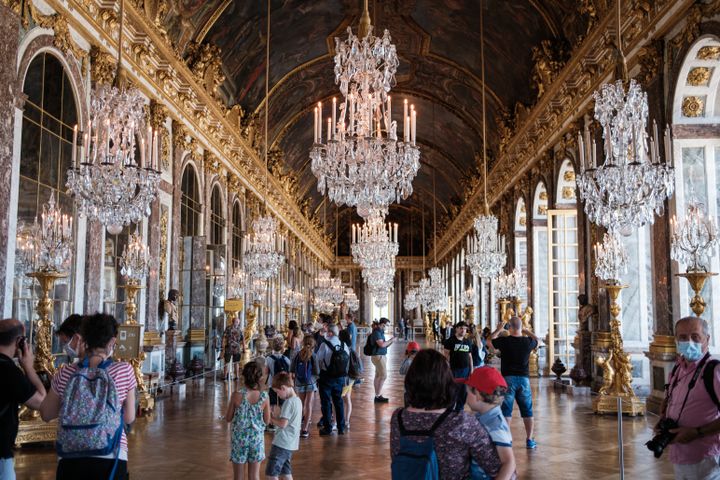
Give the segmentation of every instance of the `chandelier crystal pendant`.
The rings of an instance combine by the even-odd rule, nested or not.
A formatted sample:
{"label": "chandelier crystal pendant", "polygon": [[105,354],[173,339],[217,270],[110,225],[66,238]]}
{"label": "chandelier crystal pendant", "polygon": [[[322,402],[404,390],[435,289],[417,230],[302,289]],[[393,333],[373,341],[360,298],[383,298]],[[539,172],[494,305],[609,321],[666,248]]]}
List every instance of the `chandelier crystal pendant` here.
{"label": "chandelier crystal pendant", "polygon": [[706,215],[701,204],[692,200],[687,207],[685,218],[678,222],[674,216],[671,220],[671,258],[686,265],[689,272],[709,271],[710,261],[717,249],[719,244],[717,227],[713,219]]}
{"label": "chandelier crystal pendant", "polygon": [[[141,130],[146,123],[144,112],[144,98],[138,89],[118,86],[122,57],[122,38],[124,9],[122,0],[120,4],[120,21],[118,45],[118,64],[113,86],[100,85],[91,93],[90,110],[90,119],[78,145],[78,126],[74,127],[71,168],[67,171],[67,186],[74,197],[81,214],[106,226],[109,233],[120,234],[123,226],[138,222],[150,214],[150,204],[156,198],[160,179],[158,168],[158,134],[148,127],[146,134]],[[141,155],[136,159],[136,150]]]}
{"label": "chandelier crystal pendant", "polygon": [[285,240],[277,235],[277,231],[278,227],[277,222],[273,217],[266,215],[252,221],[252,232],[247,242],[243,259],[243,264],[246,271],[249,272],[251,277],[266,280],[277,275],[278,271],[285,260],[282,246]]}
{"label": "chandelier crystal pendant", "polygon": [[600,279],[612,284],[618,283],[622,275],[627,272],[629,262],[628,253],[619,235],[615,232],[604,233],[603,243],[599,243],[594,246],[594,252],[596,260],[595,275]]}
{"label": "chandelier crystal pendant", "polygon": [[403,102],[403,139],[398,139],[397,122],[392,119],[392,105],[389,93],[395,83],[395,75],[399,62],[395,46],[391,42],[390,34],[386,29],[382,37],[375,37],[372,32],[366,0],[358,37],[348,27],[348,38],[345,42],[336,37],[335,78],[343,98],[340,104],[333,98],[325,135],[323,135],[324,113],[322,102],[314,110],[314,142],[310,152],[311,168],[318,181],[318,191],[339,205],[356,206],[359,216],[366,218],[372,215],[386,216],[389,204],[403,200],[412,194],[412,182],[420,168],[419,149],[416,144],[416,112],[413,105]]}

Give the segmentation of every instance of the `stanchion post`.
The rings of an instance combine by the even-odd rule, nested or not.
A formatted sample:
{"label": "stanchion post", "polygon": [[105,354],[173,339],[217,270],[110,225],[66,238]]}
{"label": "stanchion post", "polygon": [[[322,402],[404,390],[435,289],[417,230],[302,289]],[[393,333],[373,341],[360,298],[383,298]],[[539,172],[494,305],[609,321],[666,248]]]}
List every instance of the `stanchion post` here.
{"label": "stanchion post", "polygon": [[623,423],[622,397],[617,395],[617,406],[618,428],[618,440],[619,458],[620,480],[624,480],[624,453],[623,434],[623,430],[622,421]]}

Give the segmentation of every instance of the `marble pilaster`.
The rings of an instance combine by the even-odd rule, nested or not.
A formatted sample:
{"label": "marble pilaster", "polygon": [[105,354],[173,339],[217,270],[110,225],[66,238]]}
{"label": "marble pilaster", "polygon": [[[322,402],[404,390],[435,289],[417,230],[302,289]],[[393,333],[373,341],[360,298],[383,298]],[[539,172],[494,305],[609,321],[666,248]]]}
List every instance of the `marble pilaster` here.
{"label": "marble pilaster", "polygon": [[101,284],[103,269],[103,262],[104,250],[103,246],[104,232],[104,226],[97,221],[87,221],[85,253],[86,251],[85,266],[83,310],[86,313],[93,313],[102,309],[102,295]]}
{"label": "marble pilaster", "polygon": [[147,241],[149,252],[149,256],[155,263],[149,274],[147,282],[146,298],[147,306],[146,311],[145,334],[151,333],[150,337],[157,338],[158,326],[159,286],[159,259],[161,254],[160,249],[160,201],[157,199],[151,203],[151,213],[148,220]]}

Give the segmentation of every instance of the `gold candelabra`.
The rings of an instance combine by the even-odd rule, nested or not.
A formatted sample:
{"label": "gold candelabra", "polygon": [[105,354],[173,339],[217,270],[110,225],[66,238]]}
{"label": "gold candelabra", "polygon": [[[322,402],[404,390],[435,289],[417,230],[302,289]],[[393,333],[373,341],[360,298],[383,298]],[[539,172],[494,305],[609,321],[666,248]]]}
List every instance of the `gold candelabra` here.
{"label": "gold candelabra", "polygon": [[[129,363],[132,365],[137,384],[140,412],[148,412],[154,410],[154,398],[151,396],[145,383],[141,368],[146,356],[140,344],[136,358],[129,359]],[[137,294],[143,287],[139,285],[136,281],[128,280],[124,287],[126,294],[125,305],[126,325],[137,326],[137,309],[136,298]]]}
{"label": "gold candelabra", "polygon": [[707,272],[699,270],[690,270],[685,273],[676,275],[679,277],[685,278],[689,283],[694,293],[694,295],[690,302],[690,306],[695,315],[699,317],[703,314],[706,307],[706,302],[700,294],[708,278],[718,275],[717,273]]}
{"label": "gold candelabra", "polygon": [[53,323],[52,319],[53,307],[53,300],[50,296],[50,292],[57,280],[67,277],[68,274],[50,271],[38,271],[28,274],[28,276],[37,280],[41,291],[41,296],[37,304],[36,309],[38,317],[36,324],[36,328],[34,369],[47,384],[56,370],[54,365],[52,351],[52,343]]}
{"label": "gold candelabra", "polygon": [[610,345],[607,357],[599,356],[595,363],[603,369],[603,383],[599,391],[599,395],[593,401],[593,408],[596,414],[618,413],[618,398],[621,398],[621,412],[632,416],[645,414],[645,404],[637,398],[632,387],[632,366],[629,355],[624,351],[620,316],[621,308],[617,301],[621,290],[628,287],[615,283],[608,283],[604,285],[610,299]]}
{"label": "gold candelabra", "polygon": [[468,305],[464,307],[464,309],[465,319],[468,324],[473,324],[474,326],[474,305]]}

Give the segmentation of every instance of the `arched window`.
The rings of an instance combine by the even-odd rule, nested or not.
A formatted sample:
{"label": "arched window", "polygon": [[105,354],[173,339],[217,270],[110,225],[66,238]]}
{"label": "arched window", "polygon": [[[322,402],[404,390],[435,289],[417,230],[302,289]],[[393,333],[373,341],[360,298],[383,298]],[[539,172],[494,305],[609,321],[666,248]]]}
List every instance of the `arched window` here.
{"label": "arched window", "polygon": [[201,208],[199,187],[195,170],[192,165],[188,164],[185,168],[182,178],[181,189],[181,216],[180,220],[181,232],[181,236],[197,236],[200,231]]}
{"label": "arched window", "polygon": [[[78,115],[74,93],[68,76],[60,60],[52,54],[45,52],[35,57],[30,63],[24,80],[23,91],[27,98],[24,106],[20,150],[19,183],[17,202],[17,231],[19,235],[27,234],[28,228],[42,213],[42,209],[52,193],[64,214],[75,216],[74,204],[66,189],[67,172],[71,165],[72,138],[74,126],[78,123]],[[25,322],[27,334],[32,335],[32,322],[38,291],[19,268],[13,285],[13,317]],[[68,277],[57,281],[51,295],[54,300],[53,320],[58,324],[70,314],[74,279],[74,268],[70,268]],[[16,262],[22,258],[16,253]]]}
{"label": "arched window", "polygon": [[[549,292],[548,285],[548,255],[547,226],[548,194],[544,182],[539,182],[535,188],[531,207],[533,226],[532,230],[533,236],[533,297],[532,302],[534,309],[534,313],[536,334],[543,339],[548,332],[548,314],[549,310],[548,303]],[[550,367],[545,365],[546,355],[539,355],[540,369]]]}
{"label": "arched window", "polygon": [[[685,217],[689,202],[700,204],[706,215],[720,223],[720,195],[718,184],[720,177],[720,138],[717,133],[717,125],[720,121],[720,53],[720,39],[710,36],[701,38],[689,49],[679,72],[673,100],[673,153],[676,172],[676,192],[672,201],[675,215],[680,219]],[[675,319],[691,314],[689,303],[693,293],[687,281],[673,276],[673,304],[679,307],[672,310]],[[707,280],[701,294],[706,303],[705,318],[712,318],[713,306],[720,305],[720,279],[716,276]],[[711,343],[715,348],[720,344],[720,329],[710,321]],[[720,272],[720,262],[716,254],[708,267],[708,271]],[[673,262],[673,273],[685,273],[687,266]]]}
{"label": "arched window", "polygon": [[[528,268],[527,239],[527,212],[524,198],[520,197],[516,203],[514,225],[514,267],[520,269],[527,278]],[[527,304],[527,292],[523,292],[520,298],[524,304]]]}
{"label": "arched window", "polygon": [[238,201],[235,200],[232,213],[232,259],[234,268],[240,268],[242,264],[243,246],[242,247],[243,231],[242,204]]}
{"label": "arched window", "polygon": [[223,245],[225,241],[225,227],[226,223],[223,211],[224,211],[221,190],[217,184],[212,191],[211,200],[210,223],[210,244],[215,245]]}

